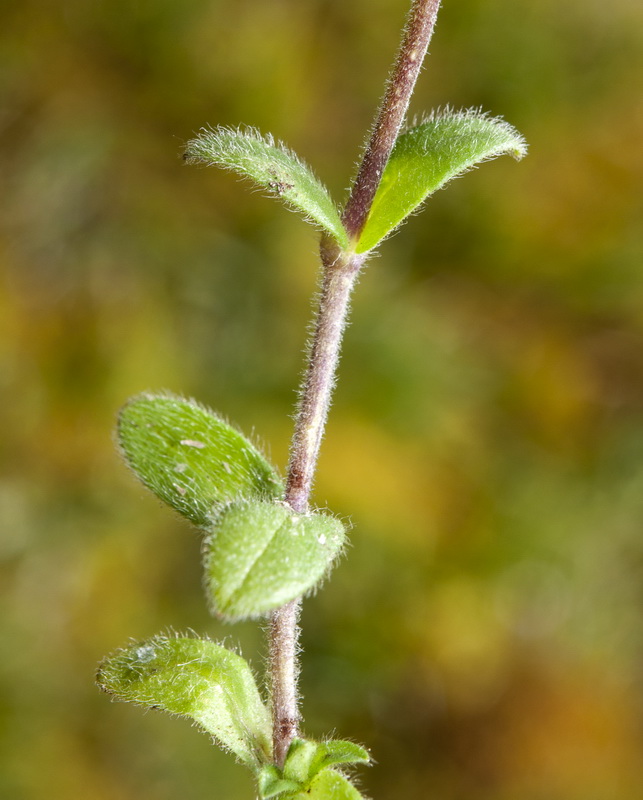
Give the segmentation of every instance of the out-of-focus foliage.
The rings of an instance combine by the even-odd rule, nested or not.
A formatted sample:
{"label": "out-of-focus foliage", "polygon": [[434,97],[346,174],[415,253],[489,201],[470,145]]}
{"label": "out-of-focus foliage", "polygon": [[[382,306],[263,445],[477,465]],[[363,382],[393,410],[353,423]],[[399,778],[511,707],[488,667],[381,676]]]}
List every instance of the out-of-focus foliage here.
{"label": "out-of-focus foliage", "polygon": [[[641,243],[643,99],[634,79],[643,69],[643,6],[634,0],[510,3],[506,0],[445,2],[412,113],[440,106],[482,107],[511,121],[529,139],[530,156],[518,166],[502,159],[439,193],[371,263],[358,289],[314,499],[352,522],[352,547],[322,592],[305,602],[303,686],[306,733],[317,740],[330,733],[367,744],[377,765],[365,772],[359,790],[377,800],[629,800],[642,795],[643,517],[643,250]],[[117,410],[129,396],[153,388],[194,396],[261,438],[275,463],[285,466],[310,298],[316,284],[316,234],[292,214],[249,194],[232,176],[181,164],[180,148],[202,125],[254,125],[291,144],[340,197],[379,96],[407,6],[406,0],[176,0],[48,3],[28,0],[0,6],[0,430],[0,647],[0,796],[20,800],[154,800],[252,797],[251,777],[184,722],[106,701],[92,683],[96,663],[130,637],[143,640],[168,627],[234,639],[258,672],[263,640],[255,622],[229,628],[208,617],[202,593],[199,538],[136,484],[114,453],[110,436]]]}

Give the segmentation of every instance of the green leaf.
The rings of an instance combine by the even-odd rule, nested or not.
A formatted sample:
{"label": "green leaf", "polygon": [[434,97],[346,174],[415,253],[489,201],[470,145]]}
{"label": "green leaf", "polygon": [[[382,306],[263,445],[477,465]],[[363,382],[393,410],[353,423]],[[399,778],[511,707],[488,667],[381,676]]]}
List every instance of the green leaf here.
{"label": "green leaf", "polygon": [[363,747],[350,741],[342,740],[332,740],[320,743],[314,763],[314,769],[320,769],[339,764],[369,764],[371,760],[368,751]]}
{"label": "green leaf", "polygon": [[126,461],[143,483],[160,498],[198,526],[209,526],[222,505],[243,497],[278,498],[283,495],[283,486],[274,469],[257,449],[238,431],[212,412],[193,402],[169,395],[144,394],[130,400],[120,413],[117,432],[119,444]]}
{"label": "green leaf", "polygon": [[185,153],[186,160],[190,163],[201,163],[223,167],[251,180],[285,202],[289,206],[332,235],[341,246],[347,246],[348,238],[337,209],[324,185],[317,179],[312,170],[281,142],[276,143],[270,135],[264,137],[252,128],[239,130],[222,127],[206,129],[196,138],[188,142]]}
{"label": "green leaf", "polygon": [[306,789],[293,793],[281,795],[279,800],[364,800],[363,796],[357,790],[344,776],[332,769],[325,769],[319,772]]}
{"label": "green leaf", "polygon": [[477,111],[470,110],[456,113],[448,112],[432,116],[422,123],[411,128],[399,136],[384,172],[367,220],[356,247],[356,252],[363,253],[375,247],[429,196],[450,180],[470,169],[476,164],[503,154],[509,154],[520,160],[526,153],[526,145],[522,136],[505,121],[491,118]]}
{"label": "green leaf", "polygon": [[344,527],[337,519],[319,512],[298,515],[285,505],[263,501],[243,501],[229,506],[217,518],[205,551],[206,586],[214,612],[231,620],[262,614],[304,594],[314,587],[323,576],[341,549],[345,539]]}
{"label": "green leaf", "polygon": [[262,702],[250,667],[242,657],[211,641],[193,638],[157,636],[147,641],[131,645],[106,658],[100,666],[97,675],[97,682],[101,689],[121,700],[163,710],[193,719],[225,748],[230,750],[244,763],[254,769],[271,758],[272,743],[270,714]]}
{"label": "green leaf", "polygon": [[258,787],[262,800],[266,800],[286,792],[296,792],[300,790],[301,786],[296,782],[289,780],[283,778],[280,770],[275,765],[267,765],[260,771],[258,779]]}
{"label": "green leaf", "polygon": [[300,739],[297,738],[292,741],[288,750],[284,764],[283,776],[304,786],[306,786],[319,770],[313,768],[319,749],[320,743],[308,740]]}
{"label": "green leaf", "polygon": [[370,763],[370,756],[364,748],[350,741],[338,740],[331,740],[324,742],[317,742],[295,738],[291,744],[286,757],[283,773],[284,777],[298,782],[306,787],[314,776],[323,769],[338,764],[360,763],[365,764]]}

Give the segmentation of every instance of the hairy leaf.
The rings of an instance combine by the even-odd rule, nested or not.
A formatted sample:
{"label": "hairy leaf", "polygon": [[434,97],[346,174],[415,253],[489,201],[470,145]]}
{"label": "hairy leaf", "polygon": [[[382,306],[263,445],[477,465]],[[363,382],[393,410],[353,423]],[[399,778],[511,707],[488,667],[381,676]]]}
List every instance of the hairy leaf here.
{"label": "hairy leaf", "polygon": [[283,773],[284,778],[297,781],[304,786],[307,786],[314,776],[323,769],[333,765],[355,763],[366,764],[370,763],[370,756],[364,748],[350,741],[338,740],[331,740],[324,742],[317,742],[295,738],[291,744],[286,757]]}
{"label": "hairy leaf", "polygon": [[302,787],[307,785],[319,770],[312,767],[316,759],[320,745],[318,742],[296,738],[292,741],[288,750],[284,764],[283,773],[285,778],[298,782]]}
{"label": "hairy leaf", "polygon": [[314,764],[315,769],[319,769],[339,764],[369,764],[371,759],[367,750],[363,747],[352,742],[344,740],[332,740],[320,743]]}
{"label": "hairy leaf", "polygon": [[193,638],[172,638],[157,636],[147,641],[131,645],[105,659],[98,670],[97,682],[101,689],[121,700],[159,709],[191,718],[248,766],[255,768],[271,758],[271,716],[262,702],[250,667],[242,657],[211,641]]}
{"label": "hairy leaf", "polygon": [[270,136],[263,136],[254,129],[238,130],[222,127],[206,129],[196,138],[188,142],[186,149],[186,160],[191,163],[202,163],[223,167],[251,180],[262,187],[329,233],[344,247],[347,243],[347,235],[336,207],[327,189],[316,177],[310,168],[297,155]]}
{"label": "hairy leaf", "polygon": [[263,501],[243,501],[229,506],[217,518],[210,538],[206,545],[206,585],[213,610],[225,618],[236,619],[259,615],[278,607],[312,589],[324,575],[343,545],[345,537],[343,524],[336,519],[319,511],[303,515],[295,513],[285,505]]}
{"label": "hairy leaf", "polygon": [[429,196],[450,180],[470,169],[476,164],[503,154],[509,154],[520,160],[526,153],[526,144],[521,135],[505,121],[491,118],[477,111],[467,111],[456,113],[448,112],[432,116],[422,123],[411,128],[399,136],[383,175],[364,228],[360,236],[356,250],[360,254],[373,248],[390,233]]}
{"label": "hairy leaf", "polygon": [[218,416],[194,402],[167,395],[144,394],[132,399],[121,411],[118,423],[118,440],[125,459],[143,483],[160,498],[198,526],[209,526],[222,505],[243,497],[277,498],[282,496],[283,488],[280,480],[273,468],[248,439]]}

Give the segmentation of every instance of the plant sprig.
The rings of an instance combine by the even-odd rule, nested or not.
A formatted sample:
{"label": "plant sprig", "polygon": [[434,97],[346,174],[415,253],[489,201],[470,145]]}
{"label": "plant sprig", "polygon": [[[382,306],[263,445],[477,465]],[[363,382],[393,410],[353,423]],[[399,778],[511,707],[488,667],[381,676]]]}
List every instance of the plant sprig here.
{"label": "plant sprig", "polygon": [[341,770],[347,764],[369,764],[370,756],[363,747],[343,740],[314,741],[301,736],[297,690],[298,619],[301,597],[316,589],[332,567],[345,542],[345,525],[325,511],[310,509],[310,495],[333,388],[350,298],[357,277],[371,253],[437,190],[477,164],[506,153],[520,159],[527,150],[522,136],[507,123],[476,111],[434,113],[400,133],[437,16],[439,0],[414,0],[394,66],[343,213],[309,167],[285,145],[250,128],[208,127],[186,145],[185,161],[227,168],[278,198],[321,230],[322,286],[295,427],[286,482],[249,439],[220,417],[196,403],[165,394],[145,394],[131,400],[121,412],[118,427],[119,447],[131,469],[158,497],[194,524],[204,534],[204,582],[210,608],[221,619],[232,620],[269,615],[269,703],[263,697],[244,658],[209,639],[161,636],[123,648],[105,660],[97,673],[99,686],[116,698],[190,717],[254,773],[262,800],[359,800],[362,796]]}

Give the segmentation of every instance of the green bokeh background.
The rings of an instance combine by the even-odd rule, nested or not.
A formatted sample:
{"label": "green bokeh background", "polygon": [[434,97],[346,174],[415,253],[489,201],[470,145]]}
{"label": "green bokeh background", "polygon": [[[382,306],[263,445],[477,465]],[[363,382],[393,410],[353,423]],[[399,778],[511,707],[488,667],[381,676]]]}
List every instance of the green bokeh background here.
{"label": "green bokeh background", "polygon": [[[507,0],[446,0],[412,109],[478,106],[504,116],[524,133],[532,149],[524,163],[501,159],[458,181],[384,246],[359,283],[316,487],[316,503],[352,520],[352,547],[329,583],[304,608],[303,710],[309,735],[335,734],[368,744],[377,762],[360,780],[364,793],[378,800],[629,800],[643,796],[643,200],[643,6],[635,0],[512,3]],[[398,39],[407,0],[25,0],[0,7],[0,796],[9,800],[241,800],[254,796],[250,777],[184,721],[109,702],[92,684],[98,659],[131,638],[187,628],[238,643],[259,672],[266,647],[257,624],[225,626],[208,617],[202,595],[198,536],[135,483],[115,454],[110,437],[117,408],[133,393],[162,388],[199,398],[259,437],[284,469],[316,270],[316,233],[299,219],[218,171],[184,167],[180,147],[201,125],[246,123],[276,134],[305,157],[339,198],[344,192]]]}

